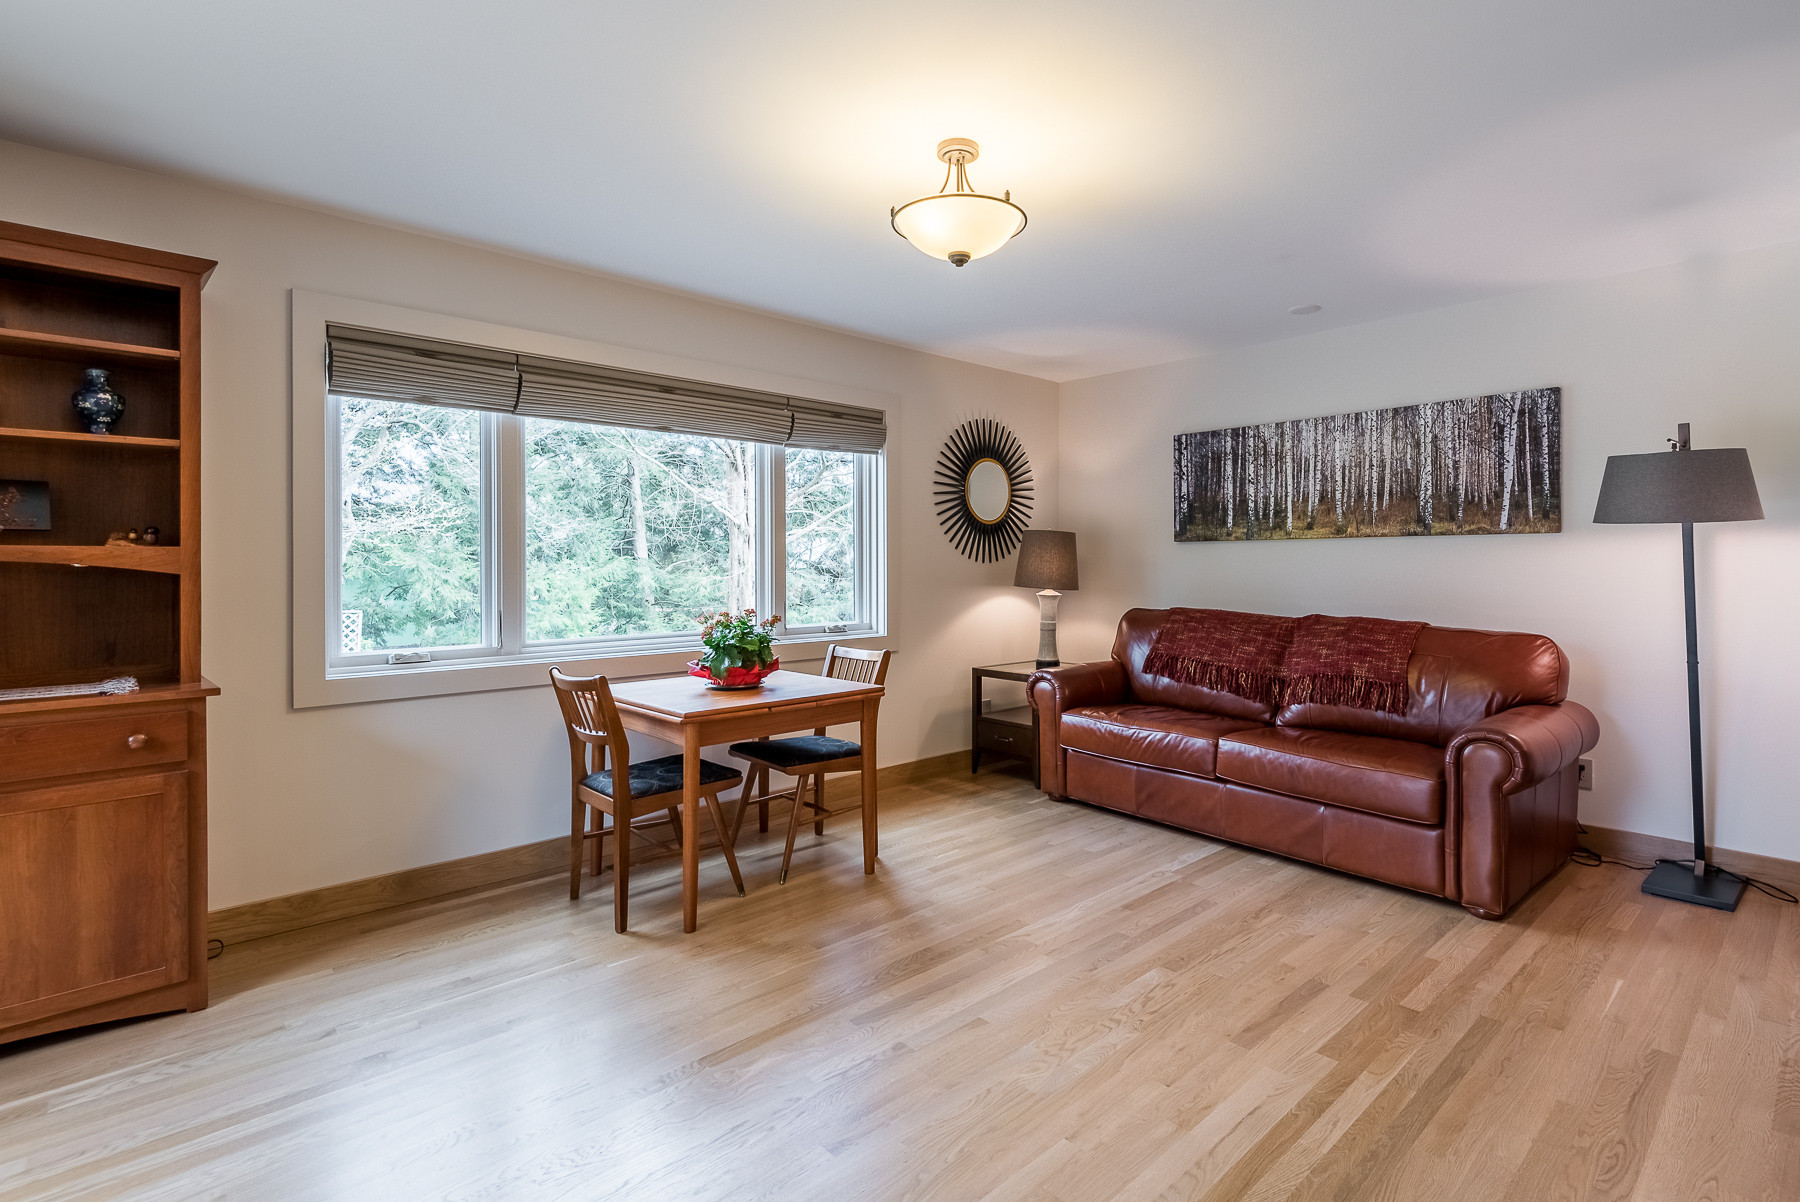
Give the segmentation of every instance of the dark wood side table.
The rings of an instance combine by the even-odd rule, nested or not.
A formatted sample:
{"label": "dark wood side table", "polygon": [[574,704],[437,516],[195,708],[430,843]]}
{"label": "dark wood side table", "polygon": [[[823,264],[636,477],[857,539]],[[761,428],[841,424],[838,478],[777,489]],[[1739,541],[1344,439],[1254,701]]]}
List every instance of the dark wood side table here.
{"label": "dark wood side table", "polygon": [[1029,705],[983,714],[983,681],[988,678],[1025,683],[1037,668],[1035,661],[1027,660],[972,668],[972,723],[971,774],[978,771],[982,754],[986,751],[1025,760],[1031,767],[1034,783],[1038,782],[1037,732],[1034,712]]}

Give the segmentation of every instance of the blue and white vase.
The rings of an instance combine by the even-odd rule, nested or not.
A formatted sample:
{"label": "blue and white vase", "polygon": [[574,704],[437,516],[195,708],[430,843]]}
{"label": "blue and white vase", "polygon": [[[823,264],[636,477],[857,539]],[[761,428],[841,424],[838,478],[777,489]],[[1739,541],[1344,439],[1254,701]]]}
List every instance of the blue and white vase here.
{"label": "blue and white vase", "polygon": [[125,410],[125,399],[113,388],[108,376],[108,370],[101,368],[86,368],[84,384],[72,396],[72,405],[90,434],[108,434]]}

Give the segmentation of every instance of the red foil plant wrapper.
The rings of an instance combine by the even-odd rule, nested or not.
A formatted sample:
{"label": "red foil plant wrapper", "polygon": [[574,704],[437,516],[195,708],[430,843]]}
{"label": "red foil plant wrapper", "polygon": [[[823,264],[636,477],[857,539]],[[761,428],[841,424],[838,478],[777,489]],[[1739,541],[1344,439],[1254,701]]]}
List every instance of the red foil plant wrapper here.
{"label": "red foil plant wrapper", "polygon": [[772,631],[781,621],[779,614],[759,621],[752,607],[740,612],[721,611],[704,614],[699,617],[703,654],[689,663],[689,675],[700,677],[726,688],[748,687],[758,684],[780,666],[775,652]]}

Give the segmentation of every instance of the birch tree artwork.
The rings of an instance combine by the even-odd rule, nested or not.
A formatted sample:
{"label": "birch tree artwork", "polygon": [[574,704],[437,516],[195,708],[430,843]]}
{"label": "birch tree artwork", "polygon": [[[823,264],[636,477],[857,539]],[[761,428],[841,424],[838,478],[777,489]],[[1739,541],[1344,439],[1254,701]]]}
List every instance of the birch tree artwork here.
{"label": "birch tree artwork", "polygon": [[1370,411],[1183,434],[1174,439],[1174,540],[1204,541],[1449,534],[1547,533],[1560,531],[1560,389],[1552,387]]}

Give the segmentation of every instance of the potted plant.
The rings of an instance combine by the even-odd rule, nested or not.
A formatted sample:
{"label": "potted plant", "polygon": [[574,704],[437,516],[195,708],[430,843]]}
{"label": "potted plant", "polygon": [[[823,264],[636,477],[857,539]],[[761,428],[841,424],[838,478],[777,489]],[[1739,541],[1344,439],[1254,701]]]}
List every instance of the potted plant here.
{"label": "potted plant", "polygon": [[773,648],[774,640],[771,632],[780,620],[779,615],[759,621],[753,608],[739,613],[724,611],[700,615],[703,655],[689,663],[689,674],[708,680],[711,688],[731,689],[756,687],[780,665]]}

